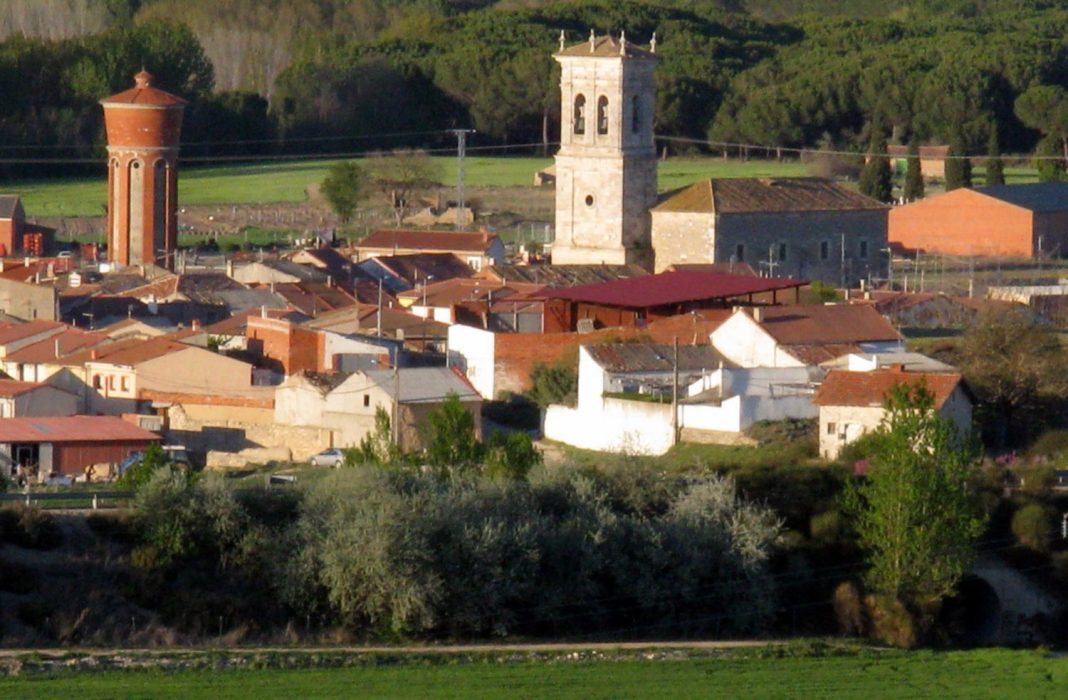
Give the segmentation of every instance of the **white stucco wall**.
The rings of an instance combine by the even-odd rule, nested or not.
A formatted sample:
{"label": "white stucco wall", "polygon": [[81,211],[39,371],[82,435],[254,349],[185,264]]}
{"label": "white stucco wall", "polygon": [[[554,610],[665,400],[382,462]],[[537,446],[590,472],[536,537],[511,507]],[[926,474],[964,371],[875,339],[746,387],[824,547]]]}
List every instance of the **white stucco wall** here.
{"label": "white stucco wall", "polygon": [[603,400],[603,411],[587,411],[552,404],[545,413],[544,437],[581,448],[616,453],[642,455],[661,455],[668,451],[673,444],[670,404],[664,404],[608,398]]}
{"label": "white stucco wall", "polygon": [[320,331],[324,337],[324,354],[322,360],[322,367],[333,367],[333,356],[341,354],[353,354],[379,356],[389,354],[389,348],[331,331]]}
{"label": "white stucco wall", "polygon": [[780,349],[776,341],[768,334],[744,311],[736,311],[726,321],[713,331],[710,337],[712,345],[724,358],[741,367],[804,367],[803,363]]}
{"label": "white stucco wall", "polygon": [[462,325],[453,325],[448,328],[447,340],[448,344],[447,354],[449,367],[455,367],[462,371],[475,389],[485,399],[495,399],[495,334],[489,331]]}

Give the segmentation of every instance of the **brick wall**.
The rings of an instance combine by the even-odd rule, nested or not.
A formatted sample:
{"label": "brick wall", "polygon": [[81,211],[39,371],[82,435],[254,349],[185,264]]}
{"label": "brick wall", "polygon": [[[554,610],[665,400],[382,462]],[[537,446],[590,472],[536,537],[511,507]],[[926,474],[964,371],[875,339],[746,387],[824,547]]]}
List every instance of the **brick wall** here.
{"label": "brick wall", "polygon": [[286,376],[303,371],[327,371],[332,368],[323,366],[325,339],[322,333],[313,329],[305,329],[283,320],[258,317],[249,317],[247,334],[251,347],[257,347],[264,357],[277,361]]}

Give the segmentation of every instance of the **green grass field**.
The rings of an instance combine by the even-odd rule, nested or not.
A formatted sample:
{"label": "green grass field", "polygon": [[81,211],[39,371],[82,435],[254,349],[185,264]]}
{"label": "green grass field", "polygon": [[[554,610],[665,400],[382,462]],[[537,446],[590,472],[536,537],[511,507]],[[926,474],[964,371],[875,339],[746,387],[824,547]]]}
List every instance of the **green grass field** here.
{"label": "green grass field", "polygon": [[[179,182],[179,199],[183,205],[270,203],[303,201],[308,186],[321,182],[333,161],[295,161],[218,167],[183,167]],[[28,216],[53,217],[101,216],[106,198],[106,179],[102,163],[100,178],[41,181],[10,181],[0,184],[0,191],[20,194]],[[732,160],[710,157],[680,157],[661,162],[659,170],[659,184],[661,191],[678,188],[708,177],[774,177],[801,176],[809,174],[806,166],[798,161]],[[531,186],[534,173],[552,163],[551,158],[513,157],[475,157],[466,159],[466,183],[472,188],[489,187]],[[439,157],[442,184],[449,186],[455,184],[456,158]],[[1025,168],[1007,168],[1009,182],[1035,181],[1034,172]]]}
{"label": "green grass field", "polygon": [[905,698],[1060,698],[1068,696],[1068,659],[1028,651],[984,650],[955,653],[870,651],[856,655],[761,658],[754,655],[646,660],[633,656],[618,660],[566,660],[532,661],[502,654],[474,660],[403,661],[400,657],[382,657],[373,665],[329,669],[84,672],[51,676],[28,675],[0,679],[0,697],[17,698],[200,698],[392,698],[576,698],[587,700],[602,698]]}

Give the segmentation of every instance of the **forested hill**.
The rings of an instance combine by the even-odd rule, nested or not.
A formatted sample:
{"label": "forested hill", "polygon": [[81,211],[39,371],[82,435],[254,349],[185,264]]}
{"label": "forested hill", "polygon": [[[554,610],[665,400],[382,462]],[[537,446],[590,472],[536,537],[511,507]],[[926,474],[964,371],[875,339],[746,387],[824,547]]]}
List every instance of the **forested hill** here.
{"label": "forested hill", "polygon": [[54,171],[54,164],[13,163],[11,159],[98,158],[103,137],[97,98],[125,88],[142,64],[157,76],[157,85],[191,99],[183,140],[186,155],[209,156],[263,152],[349,152],[400,145],[445,145],[444,128],[476,127],[478,144],[528,144],[555,141],[559,111],[557,82],[551,57],[562,29],[576,43],[590,33],[625,30],[629,40],[645,43],[655,30],[659,54],[657,132],[666,136],[774,146],[828,146],[862,149],[874,117],[896,142],[953,142],[958,150],[979,154],[994,146],[1014,152],[1062,152],[1068,137],[1068,3],[1063,0],[664,0],[565,1],[480,0],[4,0],[0,10],[0,74],[0,169],[9,174]]}

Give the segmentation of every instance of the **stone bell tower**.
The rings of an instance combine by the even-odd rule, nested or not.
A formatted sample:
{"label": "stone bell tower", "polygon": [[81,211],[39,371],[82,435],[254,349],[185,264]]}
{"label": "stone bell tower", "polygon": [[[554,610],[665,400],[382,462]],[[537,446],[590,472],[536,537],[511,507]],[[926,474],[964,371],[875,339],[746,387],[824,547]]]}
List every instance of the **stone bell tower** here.
{"label": "stone bell tower", "polygon": [[653,128],[655,102],[654,73],[657,60],[655,34],[648,50],[627,42],[622,33],[618,41],[609,36],[596,37],[592,31],[588,41],[567,48],[561,32],[560,49],[553,57],[561,65],[561,147],[555,158],[556,180],[556,235],[551,257],[554,264],[639,264],[651,268],[652,261],[650,208],[657,202],[657,164]]}
{"label": "stone bell tower", "polygon": [[185,100],[153,87],[152,75],[143,70],[135,76],[135,87],[102,100],[108,146],[108,196],[107,219],[109,261],[118,265],[154,264],[173,269],[173,255],[177,245],[177,156]]}

